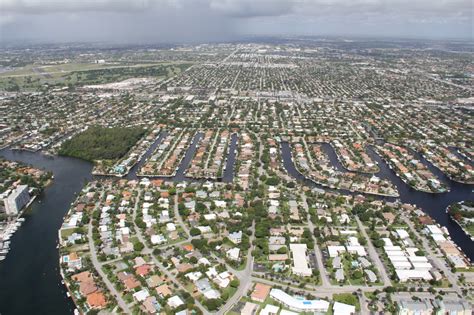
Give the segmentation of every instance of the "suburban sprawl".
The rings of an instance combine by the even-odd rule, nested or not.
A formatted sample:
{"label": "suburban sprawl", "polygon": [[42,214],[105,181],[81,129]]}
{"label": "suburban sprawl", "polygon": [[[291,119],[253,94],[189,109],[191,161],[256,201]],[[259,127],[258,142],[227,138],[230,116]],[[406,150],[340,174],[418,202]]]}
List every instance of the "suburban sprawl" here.
{"label": "suburban sprawl", "polygon": [[[282,314],[472,314],[474,299],[473,237],[474,233],[473,95],[474,77],[472,42],[445,42],[312,40],[305,37],[256,43],[181,45],[169,47],[46,46],[33,50],[0,48],[0,147],[12,157],[22,153],[92,163],[90,180],[84,181],[63,213],[57,241],[58,271],[77,314]],[[8,160],[0,159],[0,260],[8,259],[10,238],[28,216],[23,211],[47,185],[56,181],[48,171]]]}

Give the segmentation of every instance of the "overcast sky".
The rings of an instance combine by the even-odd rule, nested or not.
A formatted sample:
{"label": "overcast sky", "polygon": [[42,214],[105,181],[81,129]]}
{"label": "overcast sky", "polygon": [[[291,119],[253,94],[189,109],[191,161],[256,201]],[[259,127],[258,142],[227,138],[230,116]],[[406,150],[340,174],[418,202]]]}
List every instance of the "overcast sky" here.
{"label": "overcast sky", "polygon": [[0,0],[0,42],[18,41],[55,42],[88,41],[103,41],[121,43],[191,42],[233,40],[250,35],[323,35],[434,38],[473,38],[473,0],[468,0]]}

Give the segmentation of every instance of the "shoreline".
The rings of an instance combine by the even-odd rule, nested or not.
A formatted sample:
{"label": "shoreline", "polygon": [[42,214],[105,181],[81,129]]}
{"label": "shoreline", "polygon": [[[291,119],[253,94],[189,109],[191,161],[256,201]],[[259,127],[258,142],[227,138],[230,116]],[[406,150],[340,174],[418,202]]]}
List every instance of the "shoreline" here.
{"label": "shoreline", "polygon": [[[363,191],[340,188],[316,181],[316,180],[301,172],[296,165],[293,158],[293,154],[291,151],[291,146],[290,148],[290,153],[289,151],[291,161],[294,166],[296,171],[302,176],[306,179],[314,183],[314,184],[322,186],[326,188],[339,191],[346,191],[352,194],[355,193],[364,194],[362,195],[376,196],[394,198],[398,198],[401,196],[400,195],[397,191],[397,194],[372,193],[372,192]],[[288,145],[290,145],[288,141]]]}

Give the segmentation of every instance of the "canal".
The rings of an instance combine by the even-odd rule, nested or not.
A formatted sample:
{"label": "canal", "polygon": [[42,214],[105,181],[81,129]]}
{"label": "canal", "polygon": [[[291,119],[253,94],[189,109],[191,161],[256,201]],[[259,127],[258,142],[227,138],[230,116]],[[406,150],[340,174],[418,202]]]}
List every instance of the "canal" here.
{"label": "canal", "polygon": [[[120,179],[113,176],[92,176],[92,163],[73,158],[44,155],[38,152],[21,151],[5,149],[0,151],[0,156],[8,160],[21,162],[40,169],[51,171],[54,176],[53,183],[44,190],[24,216],[26,220],[11,239],[11,249],[6,258],[0,264],[0,314],[72,314],[75,307],[71,299],[66,296],[67,290],[63,284],[59,269],[58,236],[58,231],[71,204],[85,184],[94,178]],[[203,135],[197,132],[179,165],[176,175],[166,179],[174,181],[205,181],[190,178],[185,176],[185,172],[195,153],[198,144]],[[228,182],[232,181],[238,138],[236,134],[232,136],[223,177],[223,181]],[[136,173],[161,142],[166,135],[163,131],[155,140],[141,159],[130,171],[126,179],[137,179]]]}
{"label": "canal", "polygon": [[[415,190],[401,180],[391,168],[378,156],[373,149],[369,147],[367,152],[372,159],[377,162],[380,169],[375,175],[381,178],[390,180],[397,188],[402,202],[416,205],[433,218],[440,224],[447,228],[453,241],[460,247],[471,260],[474,260],[474,243],[450,217],[445,211],[448,205],[463,200],[472,200],[474,196],[472,192],[473,185],[462,184],[451,180],[438,169],[432,165],[420,155],[416,155],[422,162],[430,168],[439,179],[448,184],[450,191],[445,193],[432,194]],[[293,177],[311,187],[321,188],[328,191],[328,189],[313,182],[300,173],[295,167],[291,157],[291,148],[289,142],[281,142],[281,150],[283,161],[283,165],[287,172]],[[344,169],[330,145],[324,146],[324,150],[328,155],[332,164],[339,170],[344,171]],[[345,191],[341,193],[350,194],[359,194]],[[388,199],[383,196],[378,199]],[[370,195],[374,198],[376,196]]]}
{"label": "canal", "polygon": [[[54,183],[46,188],[42,194],[32,205],[32,209],[25,214],[26,220],[22,226],[11,239],[11,250],[4,261],[0,262],[0,314],[71,314],[75,306],[66,295],[66,291],[59,273],[59,256],[57,248],[57,232],[70,205],[86,182],[91,180],[92,164],[81,160],[64,157],[52,157],[41,154],[24,151],[14,151],[5,149],[0,151],[0,156],[9,160],[22,162],[54,173]],[[447,227],[453,240],[462,248],[468,257],[474,260],[474,248],[473,243],[445,212],[445,208],[451,203],[472,198],[472,185],[465,185],[452,181],[436,168],[430,166],[437,176],[450,186],[450,192],[441,194],[431,194],[415,191],[398,178],[395,174],[373,150],[369,149],[367,153],[379,164],[380,170],[377,176],[388,179],[398,187],[402,202],[415,204],[441,224]],[[288,142],[281,142],[281,149],[284,166],[290,175],[310,186],[327,189],[307,179],[296,170],[291,159],[291,151]],[[197,133],[179,165],[176,175],[167,179],[175,181],[194,180],[185,176],[185,171],[193,157],[202,134]],[[238,136],[233,134],[222,181],[232,182],[238,141]],[[162,132],[137,165],[133,167],[127,178],[136,179],[136,172],[165,136]],[[329,153],[331,161],[341,171],[343,166],[338,164],[336,155],[330,152],[331,148],[325,146],[325,151]]]}

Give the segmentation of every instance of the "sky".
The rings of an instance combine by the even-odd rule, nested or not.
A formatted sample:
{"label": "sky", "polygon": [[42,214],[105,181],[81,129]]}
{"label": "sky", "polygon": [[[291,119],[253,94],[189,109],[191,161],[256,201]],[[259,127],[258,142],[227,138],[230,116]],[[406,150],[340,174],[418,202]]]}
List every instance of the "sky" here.
{"label": "sky", "polygon": [[418,38],[428,38],[441,39],[448,38],[473,39],[474,19],[473,0],[467,0],[0,0],[0,43],[15,42],[98,42],[125,43],[178,43],[227,41],[238,40],[248,36],[352,36]]}

